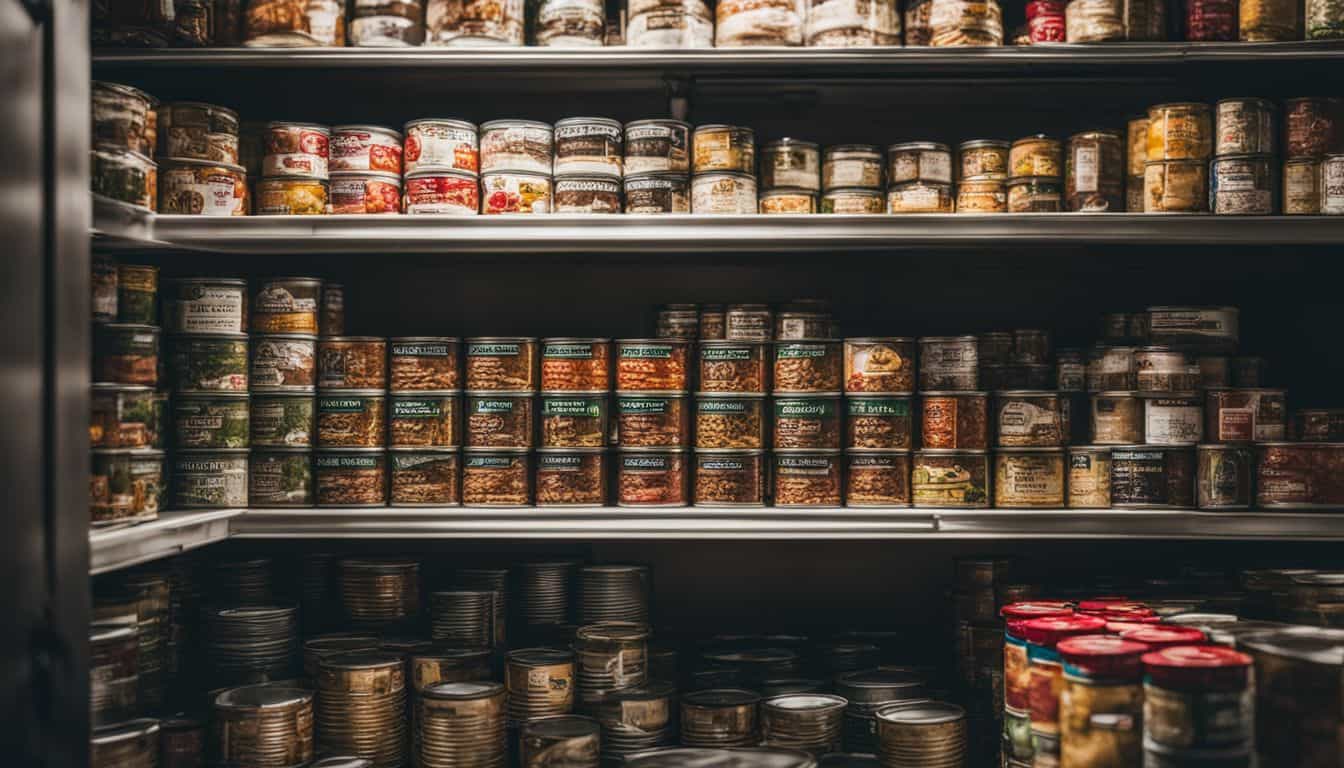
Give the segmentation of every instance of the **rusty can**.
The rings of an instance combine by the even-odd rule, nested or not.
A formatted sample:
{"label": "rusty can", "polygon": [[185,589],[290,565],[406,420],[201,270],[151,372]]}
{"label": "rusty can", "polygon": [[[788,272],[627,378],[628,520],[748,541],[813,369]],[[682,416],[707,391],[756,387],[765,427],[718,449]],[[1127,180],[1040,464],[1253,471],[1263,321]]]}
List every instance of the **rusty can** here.
{"label": "rusty can", "polygon": [[1200,509],[1249,509],[1253,495],[1252,450],[1249,446],[1202,444],[1197,447],[1197,504]]}
{"label": "rusty can", "polygon": [[919,702],[887,704],[875,712],[878,753],[882,765],[897,768],[940,765],[950,766],[965,765],[968,758],[968,724],[966,712],[960,706],[938,701],[924,700]]}
{"label": "rusty can", "polygon": [[1274,213],[1277,194],[1278,176],[1274,158],[1270,155],[1236,155],[1215,158],[1211,163],[1210,178],[1211,209],[1213,213],[1223,215],[1268,215]]}
{"label": "rusty can", "polygon": [[1341,151],[1341,145],[1344,141],[1344,98],[1315,96],[1285,99],[1284,104],[1284,125],[1285,159],[1289,160],[1302,157],[1319,157],[1329,153]]}
{"label": "rusty can", "polygon": [[505,687],[500,683],[488,681],[442,682],[429,685],[415,701],[415,750],[416,764],[427,767],[453,765],[504,765],[507,753],[505,701],[507,696]]}
{"label": "rusty can", "polygon": [[1105,509],[1111,506],[1110,486],[1111,480],[1111,448],[1107,446],[1073,446],[1068,449],[1068,507],[1079,509]]}
{"label": "rusty can", "polygon": [[415,692],[419,696],[428,686],[442,682],[464,682],[489,680],[492,676],[491,660],[492,652],[487,648],[445,648],[413,653],[409,658],[409,678]]}
{"label": "rusty can", "polygon": [[1275,154],[1278,146],[1276,131],[1277,107],[1273,102],[1260,98],[1240,97],[1221,99],[1216,103],[1214,153],[1217,157],[1238,155]]}
{"label": "rusty can", "polygon": [[90,738],[89,763],[90,768],[157,768],[160,743],[160,723],[157,719],[143,718],[128,721],[94,730]]}
{"label": "rusty can", "polygon": [[911,479],[912,499],[915,506],[937,508],[987,508],[989,504],[990,475],[988,451],[934,449],[915,451]]}
{"label": "rusty can", "polygon": [[220,694],[213,704],[214,752],[222,761],[256,765],[287,766],[310,762],[314,756],[314,693],[308,690],[263,684],[230,689]]}
{"label": "rusty can", "polygon": [[1212,153],[1213,143],[1212,139],[1213,129],[1209,104],[1200,102],[1175,102],[1155,105],[1148,110],[1149,127],[1147,137],[1146,160],[1149,165],[1156,161],[1172,160],[1195,161],[1207,161]]}
{"label": "rusty can", "polygon": [[1320,213],[1321,205],[1321,177],[1322,159],[1314,157],[1291,158],[1283,162],[1282,187],[1283,214],[1288,215],[1312,215]]}
{"label": "rusty can", "polygon": [[1093,443],[1100,445],[1120,445],[1141,443],[1143,439],[1143,402],[1135,393],[1126,391],[1099,392],[1092,396],[1092,425]]}
{"label": "rusty can", "polygon": [[580,627],[575,634],[574,648],[576,667],[577,702],[583,707],[599,701],[610,692],[634,688],[646,684],[648,675],[648,645],[649,631],[646,625],[628,622],[601,622]]}
{"label": "rusty can", "polygon": [[1068,441],[1070,432],[1069,413],[1061,394],[1050,391],[1009,390],[996,393],[995,419],[998,446],[1011,448],[1030,447],[1043,448],[1064,446]]}
{"label": "rusty can", "polygon": [[584,716],[564,714],[529,720],[522,724],[519,736],[519,760],[521,768],[596,768],[599,764],[599,744],[601,727],[597,720]]}
{"label": "rusty can", "polygon": [[1001,508],[1063,508],[1065,503],[1065,456],[1062,448],[999,448],[995,453],[994,506]]}
{"label": "rusty can", "polygon": [[1302,36],[1302,4],[1291,0],[1241,0],[1239,6],[1239,40],[1249,42],[1279,42],[1300,40]]}
{"label": "rusty can", "polygon": [[962,391],[977,389],[978,384],[978,340],[974,335],[943,337],[923,337],[918,339],[920,350],[918,377],[920,389],[924,391],[955,390]]}
{"label": "rusty can", "polygon": [[1294,414],[1294,439],[1304,442],[1344,442],[1344,409],[1301,409]]}
{"label": "rusty can", "polygon": [[1258,388],[1211,388],[1206,391],[1204,436],[1211,442],[1227,443],[1276,441],[1286,438],[1287,426],[1286,390]]}
{"label": "rusty can", "polygon": [[680,705],[681,743],[686,746],[719,748],[755,746],[759,741],[758,706],[762,698],[752,691],[736,689],[710,689],[684,694]]}
{"label": "rusty can", "polygon": [[1143,398],[1144,424],[1143,428],[1144,442],[1149,445],[1195,445],[1203,438],[1203,419],[1202,400],[1196,392],[1185,393],[1173,393]]}
{"label": "rusty can", "polygon": [[574,709],[575,664],[573,651],[544,648],[529,648],[510,651],[505,658],[505,682],[508,693],[508,712],[511,719],[519,722],[568,713]]}

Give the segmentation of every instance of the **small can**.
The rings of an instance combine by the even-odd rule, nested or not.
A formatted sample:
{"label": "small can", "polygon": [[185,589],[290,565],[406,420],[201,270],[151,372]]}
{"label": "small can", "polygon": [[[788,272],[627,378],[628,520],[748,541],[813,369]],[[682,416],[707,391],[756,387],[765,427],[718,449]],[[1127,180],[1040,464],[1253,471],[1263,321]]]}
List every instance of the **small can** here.
{"label": "small can", "polygon": [[623,180],[625,213],[649,214],[690,213],[691,207],[690,180],[684,172],[653,172],[651,173],[627,173]]}
{"label": "small can", "polygon": [[617,396],[614,407],[617,442],[623,448],[680,448],[689,445],[690,424],[689,404],[685,395],[677,394],[624,393]]}
{"label": "small can", "polygon": [[315,412],[315,397],[310,393],[254,393],[251,399],[250,426],[250,442],[253,448],[311,448],[316,431]]}
{"label": "small can", "polygon": [[1114,508],[1189,508],[1195,505],[1195,479],[1196,471],[1195,452],[1193,448],[1145,446],[1114,447],[1111,452],[1111,501]]}
{"label": "small can", "polygon": [[1253,461],[1252,450],[1249,446],[1202,444],[1197,447],[1197,504],[1200,509],[1249,509],[1253,495]]}
{"label": "small can", "polygon": [[1209,201],[1209,164],[1205,161],[1165,160],[1161,161],[1151,161],[1146,164],[1144,176],[1144,212],[1177,213],[1199,213],[1208,211]]}
{"label": "small can", "polygon": [[992,180],[1005,181],[1009,178],[1009,155],[1010,143],[1002,140],[982,139],[962,142],[958,148],[960,159],[960,181]]}
{"label": "small can", "polygon": [[[1189,765],[1179,754],[1187,750],[1194,754],[1226,747],[1234,753],[1251,743],[1255,726],[1254,717],[1255,707],[1252,657],[1229,648],[1212,645],[1181,645],[1148,652],[1142,658],[1145,670],[1143,723],[1146,745],[1145,765]],[[1213,765],[1252,765],[1248,754],[1245,760],[1212,760]],[[1163,747],[1170,748],[1164,756],[1154,758]]]}
{"label": "small can", "polygon": [[1239,311],[1236,307],[1220,306],[1154,306],[1147,309],[1150,341],[1155,344],[1182,345],[1197,348],[1203,351],[1235,351],[1239,337]]}
{"label": "small can", "polygon": [[317,419],[317,444],[319,448],[383,448],[386,444],[387,397],[384,391],[375,389],[365,390],[325,390],[323,394],[317,397],[316,409]]}
{"label": "small can", "polygon": [[401,134],[393,129],[370,125],[345,125],[332,128],[329,165],[332,171],[357,171],[390,173],[400,175],[402,171],[403,142]]}
{"label": "small can", "polygon": [[1185,39],[1189,41],[1200,42],[1233,41],[1237,39],[1238,11],[1238,4],[1236,0],[1191,0],[1186,4]]}
{"label": "small can", "polygon": [[[239,150],[239,119],[236,112],[224,107],[198,102],[174,102],[161,105],[153,111],[160,156],[164,158],[189,158],[237,165]],[[152,122],[146,117],[146,133]]]}
{"label": "small can", "polygon": [[483,173],[481,179],[482,214],[546,214],[552,211],[552,180],[548,174],[509,171]]}
{"label": "small can", "polygon": [[1269,155],[1216,157],[1211,163],[1210,178],[1212,212],[1216,214],[1243,215],[1268,215],[1274,212],[1276,177],[1273,158]]}
{"label": "small can", "polygon": [[1111,506],[1110,486],[1111,482],[1111,448],[1107,446],[1073,446],[1068,449],[1068,507],[1079,509],[1105,509]]}
{"label": "small can", "polygon": [[1057,392],[1045,391],[1014,390],[996,392],[995,419],[998,448],[1056,448],[1068,443],[1070,432],[1070,424],[1064,398]]}
{"label": "small can", "polygon": [[179,452],[172,458],[171,509],[216,509],[246,507],[248,495],[248,449],[238,449]]}
{"label": "small can", "polygon": [[957,195],[954,209],[959,213],[1003,213],[1008,211],[1007,196],[1007,183],[1001,180],[986,179],[963,181],[957,185]]}
{"label": "small can", "polygon": [[321,507],[379,507],[385,504],[387,496],[387,453],[379,448],[356,448],[318,451],[313,459],[313,472],[316,503]]}
{"label": "small can", "polygon": [[622,211],[621,198],[622,182],[617,178],[606,176],[567,176],[554,179],[554,212],[559,213],[592,214],[618,214]]}
{"label": "small can", "polygon": [[397,214],[401,212],[401,178],[399,174],[347,171],[330,173],[330,213],[335,214]]}
{"label": "small can", "polygon": [[1265,442],[1258,446],[1256,465],[1256,506],[1263,509],[1344,510],[1344,488],[1338,468],[1344,460],[1344,443],[1312,442],[1308,443]]}
{"label": "small can", "polygon": [[842,378],[841,343],[837,340],[806,340],[802,341],[775,341],[773,384],[775,393],[814,393],[837,392],[842,391]]}
{"label": "small can", "polygon": [[888,190],[887,197],[888,212],[893,214],[916,213],[953,213],[955,204],[951,184],[920,181],[915,181],[891,186]]}
{"label": "small can", "polygon": [[536,458],[535,483],[536,503],[539,507],[576,506],[602,506],[606,504],[607,476],[605,465],[607,453],[600,448],[543,448],[538,450]]}
{"label": "small can", "polygon": [[171,508],[164,504],[168,486],[164,451],[148,449],[97,449],[92,452],[89,481],[90,523],[92,527],[131,522],[142,522],[157,519],[160,510]]}
{"label": "small can", "polygon": [[812,311],[809,305],[786,305],[775,315],[774,335],[777,340],[803,340],[817,338],[830,338],[835,336],[834,329],[835,325],[829,311]]}
{"label": "small can", "polygon": [[1169,445],[1182,446],[1199,444],[1203,437],[1203,417],[1202,400],[1198,394],[1192,392],[1187,394],[1177,393],[1143,398],[1144,422],[1144,443],[1148,445]]}
{"label": "small can", "polygon": [[657,315],[656,328],[656,337],[689,340],[694,340],[698,337],[700,316],[697,304],[667,304],[659,307]]}
{"label": "small can", "polygon": [[1123,445],[1142,444],[1144,437],[1143,401],[1133,392],[1120,391],[1096,393],[1092,397],[1092,423],[1093,443],[1100,445]]}
{"label": "small can", "polygon": [[1320,158],[1305,157],[1286,160],[1283,164],[1282,195],[1284,215],[1314,215],[1320,213],[1321,203],[1321,170],[1322,162]]}
{"label": "small can", "polygon": [[921,409],[921,431],[922,447],[926,449],[956,449],[985,450],[989,445],[988,392],[924,391],[920,399]]}
{"label": "small can", "polygon": [[625,147],[624,170],[626,175],[656,172],[676,172],[684,176],[690,169],[690,124],[675,120],[651,119],[631,122],[625,125]]}
{"label": "small can", "polygon": [[763,396],[744,395],[740,396],[702,393],[697,396],[695,403],[695,445],[697,449],[759,449],[765,446],[766,423],[763,414],[765,401]]}
{"label": "small can", "polygon": [[1026,4],[1027,32],[1031,44],[1067,42],[1066,16],[1066,2],[1062,0],[1032,0]]}
{"label": "small can", "polygon": [[1111,346],[1102,344],[1093,347],[1089,353],[1086,372],[1086,387],[1089,392],[1132,390],[1137,389],[1136,348],[1128,346]]}
{"label": "small can", "polygon": [[173,398],[171,405],[173,424],[173,445],[179,449],[222,449],[247,448],[249,444],[249,402],[247,393],[220,393],[216,394],[183,395]]}
{"label": "small can", "polygon": [[994,506],[1000,508],[1063,508],[1065,504],[1065,454],[1063,448],[1001,448],[995,451]]}
{"label": "small can", "polygon": [[951,149],[946,145],[932,142],[908,142],[890,145],[887,149],[887,183],[892,186],[913,181],[933,182],[940,184],[949,184],[953,181]]}
{"label": "small can", "polygon": [[1070,0],[1066,8],[1066,41],[1070,43],[1081,43],[1121,41],[1126,40],[1126,28],[1122,4],[1108,0]]}
{"label": "small can", "polygon": [[1213,143],[1212,139],[1213,129],[1209,104],[1200,102],[1177,102],[1154,105],[1148,109],[1149,126],[1147,138],[1146,160],[1149,165],[1157,161],[1177,160],[1188,161],[1207,161],[1212,153]]}
{"label": "small can", "polygon": [[978,344],[975,335],[958,336],[924,337],[918,339],[920,351],[919,360],[919,388],[924,391],[952,390],[957,391],[977,390],[978,384]]}
{"label": "small can", "polygon": [[911,505],[910,479],[911,475],[911,454],[907,451],[890,450],[850,449],[846,454],[847,463],[846,506],[851,507],[879,506],[886,507],[906,507]]}
{"label": "small can", "polygon": [[[515,394],[492,392],[469,392],[466,399],[465,412],[465,445],[469,448],[531,448],[535,443],[534,398],[529,394]],[[425,400],[415,397],[407,402],[411,414],[426,413],[425,417],[417,416],[417,420],[428,417],[427,423],[434,423],[450,413],[452,409],[442,407],[443,398],[430,398]],[[451,443],[445,443],[439,447],[448,447]]]}
{"label": "small can", "polygon": [[990,473],[988,451],[926,449],[915,452],[912,467],[911,489],[913,502],[916,507],[943,508],[987,508],[989,504]]}
{"label": "small can", "polygon": [[1015,177],[1007,184],[1007,205],[1009,213],[1026,213],[1059,212],[1063,210],[1063,188],[1057,178],[1041,177]]}
{"label": "small can", "polygon": [[[391,395],[387,410],[388,430],[388,445],[393,448],[455,448],[462,442],[462,420],[460,400],[455,392],[417,392]],[[319,411],[326,398],[319,396]]]}
{"label": "small can", "polygon": [[726,311],[723,304],[708,304],[701,307],[699,311],[697,333],[699,340],[723,340],[726,336]]}
{"label": "small can", "polygon": [[733,507],[764,507],[765,485],[765,452],[761,450],[716,450],[698,449],[695,453],[695,476],[693,502],[694,506]]}
{"label": "small can", "polygon": [[607,443],[609,399],[604,391],[600,393],[573,392],[562,394],[546,394],[541,396],[540,411],[540,446],[549,448],[602,447]]}
{"label": "small can", "polygon": [[824,214],[858,215],[867,214],[881,214],[886,212],[886,201],[882,192],[874,189],[848,188],[829,189],[823,194],[820,204],[820,212]]}
{"label": "small can", "polygon": [[800,188],[776,188],[764,190],[760,193],[758,201],[758,212],[762,214],[811,214],[816,212],[817,198],[814,193]]}
{"label": "small can", "polygon": [[246,336],[227,334],[180,336],[174,339],[168,365],[171,380],[177,393],[247,392],[249,383],[248,340]]}
{"label": "small can", "polygon": [[725,340],[703,340],[699,347],[699,373],[700,391],[705,392],[738,393],[766,393],[768,385],[766,358],[767,344],[762,341]]}
{"label": "small can", "polygon": [[157,176],[158,213],[167,214],[217,216],[239,216],[247,214],[247,174],[241,166],[201,160],[164,158],[159,165]]}
{"label": "small can", "polygon": [[321,279],[308,277],[278,277],[263,281],[252,298],[251,327],[252,332],[262,334],[298,334],[312,336],[318,335],[318,308],[322,285]]}
{"label": "small can", "polygon": [[1126,177],[1140,177],[1144,175],[1147,158],[1147,139],[1149,124],[1147,116],[1141,116],[1128,120],[1126,132],[1127,139],[1126,146]]}
{"label": "small can", "polygon": [[387,340],[380,337],[356,336],[326,336],[319,339],[318,348],[318,387],[333,389],[381,389],[387,386]]}
{"label": "small can", "polygon": [[322,179],[328,178],[331,132],[327,126],[306,123],[272,122],[267,125],[266,151],[263,160],[263,175],[267,177],[294,176]]}
{"label": "small can", "polygon": [[1037,134],[1016,140],[1011,146],[1009,157],[1010,178],[1037,177],[1051,178],[1057,181],[1064,176],[1063,150],[1061,141],[1042,134]]}
{"label": "small can", "polygon": [[438,171],[459,172],[474,176],[480,172],[480,159],[478,145],[478,130],[475,124],[460,120],[427,118],[410,121],[404,125],[404,169],[407,177],[416,172],[433,170]]}
{"label": "small can", "polygon": [[849,395],[845,401],[846,417],[845,430],[847,447],[851,449],[894,449],[909,450],[912,446],[914,429],[910,397],[883,395]]}
{"label": "small can", "polygon": [[612,119],[592,117],[572,117],[557,121],[554,128],[555,155],[553,172],[558,176],[565,175],[621,177],[624,151],[624,129],[620,122]]}
{"label": "small can", "polygon": [[794,188],[816,193],[820,191],[820,150],[816,143],[785,138],[764,144],[761,149],[761,183],[768,190],[779,188]]}
{"label": "small can", "polygon": [[1278,109],[1274,103],[1265,98],[1222,98],[1216,104],[1214,155],[1218,157],[1237,155],[1273,155],[1277,150],[1278,144],[1275,128]]}
{"label": "small can", "polygon": [[532,478],[530,452],[526,449],[470,449],[464,452],[462,463],[462,503],[467,506],[496,507],[525,507],[532,501]]}
{"label": "small can", "polygon": [[647,449],[643,450],[623,448],[617,458],[617,506],[657,507],[679,507],[688,505],[689,495],[689,453],[682,449]]}
{"label": "small can", "polygon": [[752,175],[755,171],[755,145],[754,132],[748,128],[715,124],[698,126],[694,130],[692,139],[693,157],[692,170],[696,175],[712,172],[729,172]]}
{"label": "small can", "polygon": [[842,189],[858,189],[881,190],[883,180],[883,157],[877,146],[872,145],[856,144],[828,146],[823,154],[822,177],[823,189],[827,191]]}
{"label": "small can", "polygon": [[840,449],[841,443],[840,396],[836,395],[785,398],[776,396],[773,401],[774,417],[772,433],[775,449]]}
{"label": "small can", "polygon": [[477,178],[468,172],[432,171],[407,172],[404,181],[404,210],[407,215],[434,214],[477,215],[480,211],[480,188]]}
{"label": "small can", "polygon": [[1285,158],[1290,160],[1301,157],[1319,157],[1331,152],[1337,152],[1344,141],[1344,97],[1293,97],[1284,101],[1284,126]]}
{"label": "small can", "polygon": [[1148,346],[1137,349],[1134,354],[1138,391],[1146,393],[1189,392],[1199,389],[1201,376],[1197,359],[1183,351],[1164,346]]}
{"label": "small can", "polygon": [[691,211],[696,214],[754,214],[757,209],[757,194],[755,177],[747,173],[735,172],[717,172],[713,173],[697,173],[693,178],[691,184]]}
{"label": "small can", "polygon": [[324,179],[301,177],[284,177],[271,179],[262,179],[256,182],[256,197],[255,214],[260,215],[323,215],[329,212],[330,203],[329,182]]}
{"label": "small can", "polygon": [[1066,209],[1070,211],[1099,212],[1124,210],[1124,183],[1122,141],[1118,133],[1107,131],[1088,131],[1072,135],[1069,139],[1066,159],[1065,194]]}
{"label": "small can", "polygon": [[726,340],[767,342],[772,340],[773,322],[773,314],[766,304],[733,304],[728,306],[725,315],[725,336]]}
{"label": "small can", "polygon": [[389,505],[396,507],[429,506],[458,506],[461,502],[459,475],[460,454],[454,449],[394,449],[388,452],[389,468]]}
{"label": "small can", "polygon": [[498,172],[518,172],[529,175],[548,176],[553,173],[553,159],[554,131],[551,125],[535,121],[504,119],[490,121],[480,125],[480,169],[481,173]]}
{"label": "small can", "polygon": [[1226,443],[1237,443],[1274,441],[1285,439],[1287,418],[1286,391],[1282,389],[1250,388],[1214,388],[1206,390],[1204,435],[1209,442]]}
{"label": "small can", "polygon": [[841,452],[837,450],[822,451],[774,451],[774,504],[778,507],[804,506],[811,507],[840,507],[843,501],[842,480],[843,473]]}
{"label": "small can", "polygon": [[907,337],[856,337],[844,339],[845,391],[849,393],[904,393],[913,392],[916,384],[915,369],[915,339]]}
{"label": "small can", "polygon": [[305,448],[253,450],[249,462],[248,506],[261,508],[284,507],[310,507],[314,505],[314,494],[312,470],[312,452]]}

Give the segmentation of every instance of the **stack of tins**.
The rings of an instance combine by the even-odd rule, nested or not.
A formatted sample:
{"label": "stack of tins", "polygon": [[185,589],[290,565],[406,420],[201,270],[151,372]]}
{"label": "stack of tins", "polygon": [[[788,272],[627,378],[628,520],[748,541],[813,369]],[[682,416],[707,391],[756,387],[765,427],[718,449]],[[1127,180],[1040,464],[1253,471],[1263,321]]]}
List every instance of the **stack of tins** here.
{"label": "stack of tins", "polygon": [[878,743],[878,757],[883,768],[967,768],[968,748],[966,713],[962,708],[949,703],[934,701],[922,701],[883,706],[876,714]]}
{"label": "stack of tins", "polygon": [[575,574],[579,565],[578,561],[527,562],[518,567],[518,614],[524,625],[524,630],[529,636],[541,629],[564,625],[572,620],[571,597],[573,593]]}
{"label": "stack of tins", "polygon": [[493,641],[488,645],[501,647],[506,643],[508,606],[507,597],[509,589],[510,571],[506,568],[466,568],[456,570],[453,574],[453,582],[456,588],[472,590],[484,590],[494,592]]}
{"label": "stack of tins", "polygon": [[686,746],[724,748],[753,746],[760,743],[758,716],[758,707],[762,697],[751,691],[738,689],[709,689],[685,694],[682,698],[680,711],[681,743]]}
{"label": "stack of tins", "polygon": [[1060,766],[1136,766],[1142,764],[1142,729],[1143,701],[1141,656],[1150,649],[1144,644],[1107,635],[1084,635],[1059,641],[1057,648],[1064,668],[1064,685],[1060,697]]}
{"label": "stack of tins", "polygon": [[342,602],[348,619],[359,628],[374,630],[388,630],[411,623],[419,615],[420,601],[420,578],[419,563],[411,560],[383,560],[347,559],[341,561],[340,585]]}
{"label": "stack of tins", "polygon": [[853,753],[877,753],[877,729],[875,713],[885,705],[922,699],[926,694],[926,679],[912,670],[887,668],[851,672],[835,679],[835,692],[847,700],[842,726],[844,747]]}
{"label": "stack of tins", "polygon": [[1074,613],[1067,603],[1042,601],[1036,602],[1014,603],[1004,606],[1001,613],[1005,623],[1003,639],[1003,669],[1004,677],[1002,751],[1007,765],[1019,768],[1032,765],[1033,755],[1030,700],[1031,672],[1025,626],[1028,621],[1045,618],[1061,618],[1070,616]]}
{"label": "stack of tins", "polygon": [[524,725],[520,734],[519,761],[524,768],[598,768],[600,749],[600,724],[592,718],[574,715],[559,715],[532,720]]}
{"label": "stack of tins", "polygon": [[[574,709],[575,673],[574,652],[567,650],[544,648],[531,648],[512,651],[506,655],[504,680],[508,696],[508,722],[511,742],[515,735],[526,735],[528,725],[538,720],[554,718],[572,713]],[[559,733],[543,730],[541,734],[559,738]],[[552,724],[551,728],[558,728],[567,733],[563,725]],[[594,760],[596,755],[596,735],[594,735]]]}
{"label": "stack of tins", "polygon": [[[1179,645],[1147,653],[1141,658],[1145,667],[1143,726],[1144,765],[1157,766],[1251,766],[1253,762],[1253,709],[1252,658],[1244,654],[1221,646],[1203,645]],[[1266,765],[1292,765],[1301,768],[1306,764],[1296,761]]]}
{"label": "stack of tins", "polygon": [[416,702],[415,719],[417,731],[415,739],[415,759],[418,768],[504,768],[507,758],[506,736],[505,687],[499,683],[484,681],[436,683],[426,687]]}
{"label": "stack of tins", "polygon": [[613,692],[640,687],[647,682],[647,646],[649,631],[646,625],[616,622],[607,622],[581,627],[576,634],[574,644],[576,667],[577,704],[581,711],[587,711]]}
{"label": "stack of tins", "polygon": [[677,739],[676,727],[673,719],[676,690],[670,682],[653,681],[641,686],[613,692],[595,705],[593,714],[602,726],[601,741],[602,756],[615,762],[627,755],[675,743]]}
{"label": "stack of tins", "polygon": [[206,654],[214,683],[220,687],[280,680],[292,677],[297,669],[299,642],[297,608],[292,606],[245,606],[211,609],[206,613],[207,635]]}
{"label": "stack of tins", "polygon": [[618,622],[649,624],[649,599],[651,584],[649,569],[645,566],[629,565],[596,565],[580,567],[579,586],[580,620],[582,624]]}
{"label": "stack of tins", "polygon": [[1344,631],[1300,627],[1274,631],[1246,638],[1240,645],[1255,661],[1256,746],[1262,766],[1295,766],[1299,768],[1330,768],[1344,762]]}
{"label": "stack of tins", "polygon": [[842,719],[848,701],[840,696],[811,693],[798,693],[772,697],[761,702],[760,715],[762,742],[764,746],[798,749],[817,755],[838,750],[841,744]]}
{"label": "stack of tins", "polygon": [[[330,755],[347,754],[372,760],[374,768],[401,768],[406,761],[407,754],[405,665],[401,656],[386,652],[358,652],[333,656],[321,660],[317,682],[316,724],[318,753]],[[439,764],[421,763],[426,767]]]}
{"label": "stack of tins", "polygon": [[430,595],[430,619],[432,639],[436,642],[458,647],[489,648],[495,646],[495,616],[498,593],[493,591],[473,590],[436,591]]}
{"label": "stack of tins", "polygon": [[313,705],[314,694],[308,690],[267,685],[251,685],[225,691],[216,698],[213,708],[213,726],[216,755],[223,764],[280,767],[306,764],[314,758]]}
{"label": "stack of tins", "polygon": [[1032,756],[1032,765],[1058,765],[1060,749],[1059,738],[1059,696],[1063,686],[1063,670],[1057,646],[1060,641],[1075,636],[1101,633],[1104,629],[1106,621],[1097,617],[1074,615],[1027,620],[1023,625],[1027,648],[1029,675],[1028,697]]}
{"label": "stack of tins", "polygon": [[138,634],[133,624],[93,624],[90,628],[90,694],[92,727],[100,727],[131,720],[139,711]]}

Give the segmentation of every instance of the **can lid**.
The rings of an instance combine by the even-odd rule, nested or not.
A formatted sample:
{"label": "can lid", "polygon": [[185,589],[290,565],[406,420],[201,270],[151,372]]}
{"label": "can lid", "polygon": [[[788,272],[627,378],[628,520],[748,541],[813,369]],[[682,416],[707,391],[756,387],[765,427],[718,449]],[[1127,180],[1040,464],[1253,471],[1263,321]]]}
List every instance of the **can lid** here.
{"label": "can lid", "polygon": [[1222,646],[1204,645],[1183,645],[1152,651],[1142,657],[1148,679],[1155,685],[1164,688],[1198,690],[1238,690],[1246,688],[1249,684],[1252,661],[1250,656]]}
{"label": "can lid", "polygon": [[802,711],[816,713],[831,711],[845,708],[849,704],[848,700],[840,696],[814,693],[790,693],[767,698],[761,703],[764,708],[775,710],[794,711]]}
{"label": "can lid", "polygon": [[465,681],[463,682],[440,682],[429,685],[421,691],[421,695],[429,698],[445,700],[474,700],[492,697],[504,693],[504,687],[500,683],[488,681]]}
{"label": "can lid", "polygon": [[1005,140],[989,139],[974,139],[961,142],[958,146],[959,150],[964,150],[980,148],[1001,148],[1005,149],[1010,146],[1010,142]]}
{"label": "can lid", "polygon": [[1077,635],[1093,634],[1104,630],[1105,621],[1097,617],[1075,615],[1073,616],[1047,617],[1028,620],[1023,625],[1024,637],[1030,644],[1053,648],[1060,640]]}
{"label": "can lid", "polygon": [[1151,626],[1137,629],[1132,629],[1122,632],[1120,636],[1125,639],[1146,644],[1154,651],[1176,646],[1195,645],[1208,642],[1204,632],[1194,627],[1164,626]]}
{"label": "can lid", "polygon": [[819,145],[815,142],[786,137],[773,140],[763,145],[762,149],[768,150],[772,148],[791,147],[799,147],[816,149]]}
{"label": "can lid", "polygon": [[964,709],[954,704],[938,701],[919,701],[921,702],[895,703],[886,705],[877,710],[875,714],[877,720],[892,723],[929,725],[960,721],[967,717]]}
{"label": "can lid", "polygon": [[214,706],[218,709],[262,709],[274,707],[290,707],[313,699],[314,695],[313,691],[297,688],[279,687],[267,684],[258,684],[229,689],[219,694],[214,701]]}
{"label": "can lid", "polygon": [[1059,641],[1057,647],[1064,662],[1066,673],[1074,673],[1086,677],[1132,679],[1140,679],[1142,672],[1141,656],[1151,648],[1143,643],[1109,635],[1079,635]]}
{"label": "can lid", "polygon": [[939,151],[950,152],[950,147],[946,144],[936,142],[914,141],[892,144],[887,147],[887,152],[912,151],[926,151],[930,150]]}
{"label": "can lid", "polygon": [[482,132],[489,130],[500,128],[526,127],[535,128],[543,128],[549,131],[553,130],[552,125],[544,122],[530,120],[514,119],[496,119],[479,124]]}

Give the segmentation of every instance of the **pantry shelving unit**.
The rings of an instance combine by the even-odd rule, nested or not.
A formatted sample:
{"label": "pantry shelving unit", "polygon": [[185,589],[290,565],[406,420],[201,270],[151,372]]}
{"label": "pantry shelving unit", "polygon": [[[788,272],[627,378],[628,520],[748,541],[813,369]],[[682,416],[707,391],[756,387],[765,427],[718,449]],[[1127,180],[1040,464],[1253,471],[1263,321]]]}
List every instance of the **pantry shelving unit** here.
{"label": "pantry shelving unit", "polygon": [[175,555],[225,540],[230,537],[230,520],[242,514],[243,509],[225,509],[221,510],[175,511],[161,513],[157,520],[137,525],[92,530],[89,535],[90,563],[89,572],[94,575],[117,570],[150,561]]}

